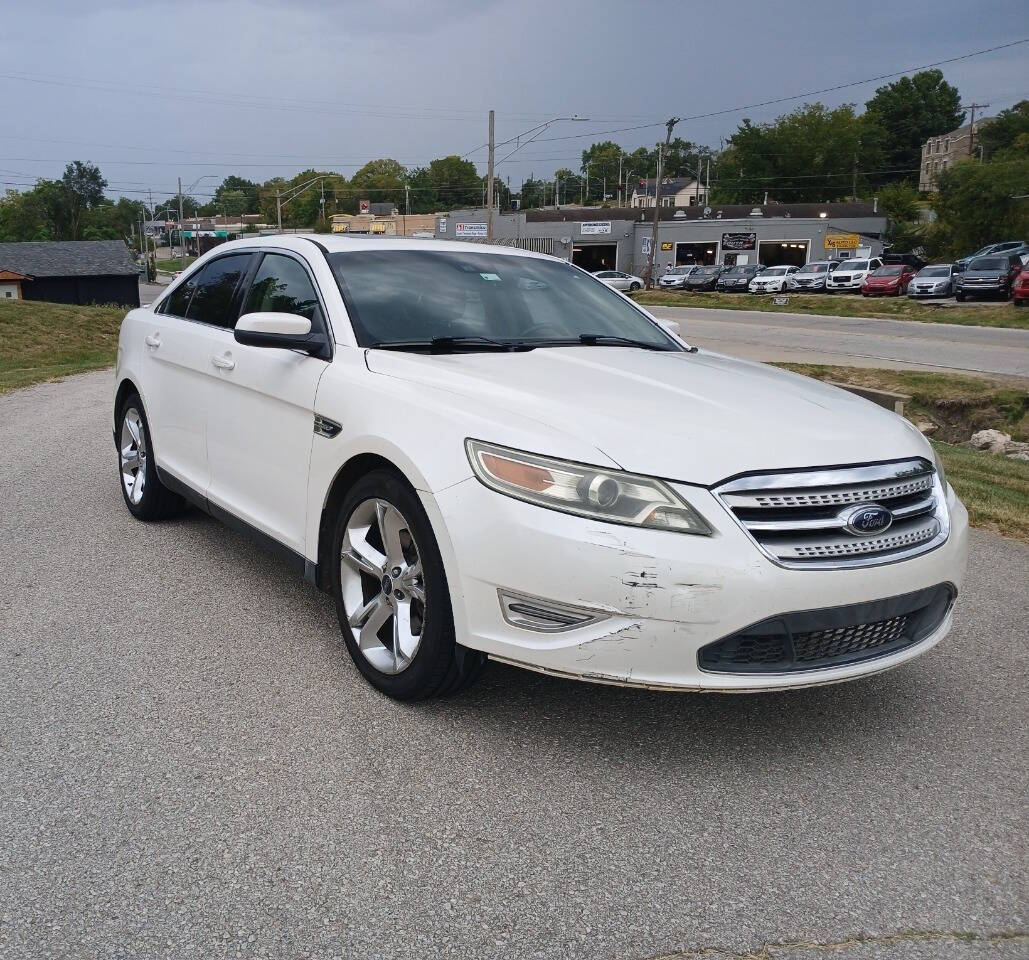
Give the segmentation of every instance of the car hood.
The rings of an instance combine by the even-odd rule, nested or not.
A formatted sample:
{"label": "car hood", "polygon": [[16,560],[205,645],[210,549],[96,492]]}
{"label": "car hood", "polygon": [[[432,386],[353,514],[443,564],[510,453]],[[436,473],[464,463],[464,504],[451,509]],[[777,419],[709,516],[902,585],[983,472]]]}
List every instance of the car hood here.
{"label": "car hood", "polygon": [[900,275],[878,277],[872,276],[866,277],[866,282],[870,285],[890,285],[898,283],[902,279]]}
{"label": "car hood", "polygon": [[[585,442],[627,470],[687,482],[710,485],[742,472],[814,466],[843,465],[926,455],[926,444],[904,419],[850,393],[775,368],[703,351],[694,354],[610,347],[541,348],[523,353],[482,353],[431,355],[368,350],[367,365],[374,372],[466,397],[477,410],[491,409],[534,421]],[[535,451],[565,457],[558,448]]]}
{"label": "car hood", "polygon": [[1007,276],[1007,272],[996,269],[988,270],[967,270],[961,275],[965,279],[971,278],[982,279],[995,279],[1002,278]]}

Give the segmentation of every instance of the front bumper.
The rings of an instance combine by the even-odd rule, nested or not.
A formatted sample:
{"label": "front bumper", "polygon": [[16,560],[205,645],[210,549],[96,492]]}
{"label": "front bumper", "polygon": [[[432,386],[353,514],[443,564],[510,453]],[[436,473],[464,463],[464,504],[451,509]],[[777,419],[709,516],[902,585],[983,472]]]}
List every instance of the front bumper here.
{"label": "front bumper", "polygon": [[[490,491],[474,478],[422,499],[436,528],[449,577],[458,641],[508,663],[579,679],[678,690],[760,691],[837,682],[890,669],[928,650],[949,631],[950,612],[932,633],[902,650],[859,662],[791,673],[714,673],[700,668],[697,655],[702,647],[769,618],[800,611],[867,603],[947,583],[960,591],[966,557],[967,513],[950,489],[951,534],[938,549],[907,560],[859,569],[801,570],[781,568],[764,556],[706,488],[681,487],[688,499],[716,529],[712,537],[702,537],[602,523],[541,508]],[[501,589],[599,611],[605,619],[559,633],[542,633],[512,625],[503,618],[497,591]]]}

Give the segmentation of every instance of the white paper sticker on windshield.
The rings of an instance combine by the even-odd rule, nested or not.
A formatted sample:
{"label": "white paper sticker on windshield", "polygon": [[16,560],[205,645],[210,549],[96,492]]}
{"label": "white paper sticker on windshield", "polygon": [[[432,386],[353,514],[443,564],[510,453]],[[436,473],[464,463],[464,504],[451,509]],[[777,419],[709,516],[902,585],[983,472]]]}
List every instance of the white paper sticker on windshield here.
{"label": "white paper sticker on windshield", "polygon": [[485,280],[489,281],[493,281],[500,282],[502,277],[494,273],[480,273],[480,277]]}

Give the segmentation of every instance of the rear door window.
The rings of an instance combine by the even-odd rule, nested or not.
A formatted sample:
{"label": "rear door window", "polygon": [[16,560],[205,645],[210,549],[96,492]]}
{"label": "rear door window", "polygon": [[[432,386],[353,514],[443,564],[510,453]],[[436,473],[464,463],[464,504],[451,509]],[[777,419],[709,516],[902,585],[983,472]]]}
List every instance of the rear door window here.
{"label": "rear door window", "polygon": [[241,313],[268,312],[280,312],[294,314],[311,320],[313,327],[323,323],[319,301],[312,282],[305,268],[296,259],[278,254],[266,254],[262,260],[252,283]]}
{"label": "rear door window", "polygon": [[232,329],[235,321],[234,295],[251,262],[251,253],[221,257],[209,263],[200,271],[195,284],[195,289],[186,314],[187,319],[215,326]]}

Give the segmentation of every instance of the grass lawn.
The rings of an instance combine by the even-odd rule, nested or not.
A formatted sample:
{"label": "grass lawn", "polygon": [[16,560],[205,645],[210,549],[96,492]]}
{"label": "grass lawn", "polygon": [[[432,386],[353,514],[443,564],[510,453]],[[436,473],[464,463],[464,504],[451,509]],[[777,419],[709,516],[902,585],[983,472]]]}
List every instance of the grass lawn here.
{"label": "grass lawn", "polygon": [[1029,462],[1015,460],[941,443],[933,443],[943,461],[948,479],[967,508],[973,526],[989,529],[1008,537],[1029,543]]}
{"label": "grass lawn", "polygon": [[713,308],[856,317],[871,317],[957,324],[1029,329],[1029,308],[1017,308],[1010,302],[988,302],[947,306],[906,298],[866,297],[831,294],[789,294],[789,304],[782,306],[773,305],[771,295],[708,293],[684,293],[665,291],[641,291],[630,296],[645,305]]}
{"label": "grass lawn", "polygon": [[909,395],[913,399],[905,405],[905,414],[914,422],[927,421],[937,425],[931,437],[951,443],[965,442],[977,430],[995,428],[1007,433],[1017,440],[1029,441],[1029,391],[1024,386],[1007,381],[963,375],[888,369],[872,369],[810,364],[782,363],[776,365],[816,379],[829,380]]}
{"label": "grass lawn", "polygon": [[[177,272],[183,269],[181,257],[176,257],[170,260],[158,260],[156,269],[160,272],[165,273],[172,273]],[[188,267],[198,258],[194,256],[187,256],[185,266]]]}
{"label": "grass lawn", "polygon": [[39,302],[0,300],[0,393],[35,383],[112,365],[116,359],[119,328],[128,308],[116,306],[87,307]]}

